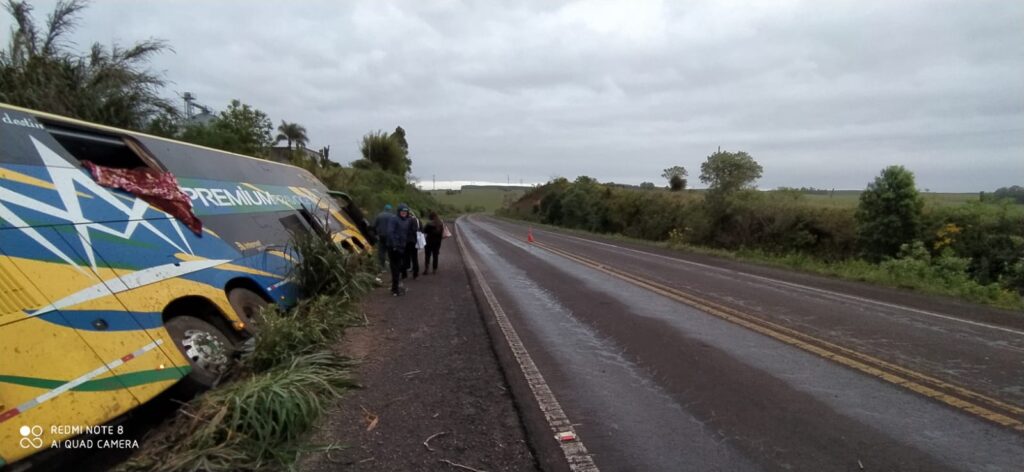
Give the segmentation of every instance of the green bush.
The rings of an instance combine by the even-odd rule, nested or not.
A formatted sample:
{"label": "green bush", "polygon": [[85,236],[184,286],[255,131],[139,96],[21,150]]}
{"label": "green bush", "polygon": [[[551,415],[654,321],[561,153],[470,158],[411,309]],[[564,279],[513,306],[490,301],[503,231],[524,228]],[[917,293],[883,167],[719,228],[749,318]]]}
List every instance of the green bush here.
{"label": "green bush", "polygon": [[983,284],[971,279],[968,273],[970,262],[967,258],[957,257],[951,248],[945,248],[939,256],[933,256],[921,241],[916,241],[911,244],[903,244],[898,258],[885,260],[879,266],[886,274],[893,285],[959,296],[972,301],[991,303],[1009,308],[1020,307],[1021,296],[1008,291],[996,283]]}
{"label": "green bush", "polygon": [[861,193],[856,215],[858,226],[858,236],[863,253],[868,259],[876,261],[896,254],[902,245],[919,238],[921,229],[921,218],[924,202],[916,188],[913,173],[901,166],[889,166]]}

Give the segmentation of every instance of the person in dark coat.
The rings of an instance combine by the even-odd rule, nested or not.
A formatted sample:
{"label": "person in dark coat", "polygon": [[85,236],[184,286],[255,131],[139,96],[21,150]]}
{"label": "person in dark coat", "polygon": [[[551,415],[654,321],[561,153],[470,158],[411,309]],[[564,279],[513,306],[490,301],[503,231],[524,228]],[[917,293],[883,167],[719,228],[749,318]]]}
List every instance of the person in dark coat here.
{"label": "person in dark coat", "polygon": [[411,221],[408,237],[406,244],[404,269],[402,273],[402,279],[407,278],[407,270],[411,267],[413,275],[413,280],[417,279],[420,272],[418,258],[417,235],[420,230],[420,221],[410,209],[409,211],[409,218]]}
{"label": "person in dark coat", "polygon": [[400,290],[399,274],[405,272],[406,252],[410,235],[415,239],[415,233],[413,229],[413,221],[410,216],[409,208],[401,203],[398,207],[398,215],[388,222],[387,239],[388,256],[392,282],[391,291],[394,297],[404,293],[404,289]]}
{"label": "person in dark coat", "polygon": [[429,274],[432,267],[434,275],[436,275],[438,264],[438,256],[444,232],[444,224],[436,212],[431,211],[429,214],[429,222],[424,226],[423,233],[425,234],[426,244],[424,249],[425,255],[423,274]]}
{"label": "person in dark coat", "polygon": [[389,221],[396,217],[392,211],[392,207],[389,202],[380,213],[376,217],[374,221],[374,228],[377,238],[377,256],[381,271],[388,270],[387,260],[388,248],[387,241],[387,236]]}

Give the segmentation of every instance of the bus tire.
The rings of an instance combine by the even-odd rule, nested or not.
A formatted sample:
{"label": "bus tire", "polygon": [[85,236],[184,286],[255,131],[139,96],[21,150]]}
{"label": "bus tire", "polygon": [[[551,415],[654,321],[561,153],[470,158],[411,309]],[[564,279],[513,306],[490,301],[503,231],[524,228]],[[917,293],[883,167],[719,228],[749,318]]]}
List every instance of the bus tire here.
{"label": "bus tire", "polygon": [[229,369],[233,350],[233,345],[227,335],[206,320],[181,314],[166,321],[165,326],[175,346],[189,362],[191,368],[190,373],[179,382],[180,387],[188,394],[195,394],[213,387]]}
{"label": "bus tire", "polygon": [[257,333],[260,321],[258,316],[262,309],[270,303],[264,298],[258,294],[250,290],[243,288],[235,288],[230,291],[228,295],[228,299],[237,316],[246,324],[247,331],[252,334]]}

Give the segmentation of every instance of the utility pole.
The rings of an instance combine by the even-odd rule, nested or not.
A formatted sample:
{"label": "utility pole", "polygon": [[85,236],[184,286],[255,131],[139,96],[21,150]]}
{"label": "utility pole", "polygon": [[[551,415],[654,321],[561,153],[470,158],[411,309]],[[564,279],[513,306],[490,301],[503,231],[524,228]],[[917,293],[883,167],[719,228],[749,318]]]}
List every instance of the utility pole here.
{"label": "utility pole", "polygon": [[432,186],[432,190],[436,190],[436,174],[432,174],[432,182],[433,182]]}

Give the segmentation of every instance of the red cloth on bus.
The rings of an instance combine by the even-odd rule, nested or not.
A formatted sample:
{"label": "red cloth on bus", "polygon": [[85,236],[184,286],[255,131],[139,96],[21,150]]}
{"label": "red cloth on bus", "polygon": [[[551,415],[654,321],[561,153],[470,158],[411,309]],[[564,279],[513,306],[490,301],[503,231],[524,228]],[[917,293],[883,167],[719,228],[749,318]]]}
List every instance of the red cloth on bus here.
{"label": "red cloth on bus", "polygon": [[122,189],[135,195],[150,204],[170,214],[182,222],[197,235],[201,235],[202,223],[195,215],[192,210],[191,199],[181,190],[175,177],[169,172],[161,172],[150,168],[142,167],[131,169],[111,168],[102,166],[83,160],[82,164],[88,169],[96,182],[105,187]]}

